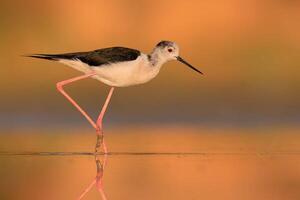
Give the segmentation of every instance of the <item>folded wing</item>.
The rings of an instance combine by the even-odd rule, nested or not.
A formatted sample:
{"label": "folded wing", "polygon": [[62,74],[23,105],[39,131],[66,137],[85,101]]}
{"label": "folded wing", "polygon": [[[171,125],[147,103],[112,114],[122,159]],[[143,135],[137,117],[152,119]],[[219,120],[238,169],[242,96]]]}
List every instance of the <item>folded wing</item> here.
{"label": "folded wing", "polygon": [[82,61],[82,62],[95,67],[111,63],[121,62],[128,61],[132,61],[136,59],[141,54],[140,51],[133,49],[122,47],[112,47],[108,48],[100,49],[97,50],[86,52],[67,53],[63,54],[37,54],[29,55],[29,57],[31,57],[45,59],[57,61],[62,60],[78,60]]}

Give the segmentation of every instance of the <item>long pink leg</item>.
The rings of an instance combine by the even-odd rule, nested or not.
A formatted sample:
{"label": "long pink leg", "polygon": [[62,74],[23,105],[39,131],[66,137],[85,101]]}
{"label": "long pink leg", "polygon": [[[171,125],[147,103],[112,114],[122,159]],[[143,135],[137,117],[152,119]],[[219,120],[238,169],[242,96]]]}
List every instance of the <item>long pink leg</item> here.
{"label": "long pink leg", "polygon": [[104,115],[106,111],[112,95],[114,90],[114,87],[112,87],[109,92],[108,96],[107,97],[100,113],[98,117],[96,122],[97,128],[97,135],[96,152],[98,147],[99,148],[102,142],[103,146],[103,149],[105,154],[107,154],[107,148],[104,141],[103,134],[103,126],[102,124]]}
{"label": "long pink leg", "polygon": [[56,86],[59,92],[69,100],[79,111],[88,121],[95,129],[97,129],[97,125],[96,124],[91,118],[70,96],[64,91],[63,86],[79,80],[81,80],[92,76],[96,74],[95,72],[92,72],[87,74],[73,78],[62,81],[57,83]]}
{"label": "long pink leg", "polygon": [[79,111],[88,121],[96,130],[97,134],[97,141],[95,150],[97,151],[98,149],[101,145],[102,143],[103,147],[104,153],[107,154],[107,148],[105,144],[103,139],[102,122],[104,114],[107,108],[108,104],[110,100],[114,89],[113,87],[111,88],[107,98],[102,109],[96,122],[96,124],[92,119],[68,94],[64,91],[63,86],[73,82],[87,78],[97,74],[94,72],[92,72],[87,74],[73,78],[59,82],[56,84],[58,91],[62,93],[62,95],[64,95]]}

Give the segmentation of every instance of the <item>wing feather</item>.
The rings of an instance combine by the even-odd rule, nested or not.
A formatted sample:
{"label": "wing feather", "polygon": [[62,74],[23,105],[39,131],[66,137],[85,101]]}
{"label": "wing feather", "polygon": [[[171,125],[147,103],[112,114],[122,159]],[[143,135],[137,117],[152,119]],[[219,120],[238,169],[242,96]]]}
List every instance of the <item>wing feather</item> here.
{"label": "wing feather", "polygon": [[133,49],[122,47],[112,47],[108,48],[100,49],[97,50],[86,52],[67,53],[63,54],[35,54],[28,56],[31,57],[44,59],[53,60],[59,60],[63,59],[70,60],[77,60],[77,59],[91,66],[95,67],[111,63],[126,61],[130,61],[134,60],[141,54],[140,51]]}

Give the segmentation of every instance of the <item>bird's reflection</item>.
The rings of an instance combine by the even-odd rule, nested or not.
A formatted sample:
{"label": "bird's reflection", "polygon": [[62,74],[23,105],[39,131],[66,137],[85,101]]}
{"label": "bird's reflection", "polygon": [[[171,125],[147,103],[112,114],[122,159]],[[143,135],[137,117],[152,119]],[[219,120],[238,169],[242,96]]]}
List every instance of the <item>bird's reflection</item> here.
{"label": "bird's reflection", "polygon": [[[95,155],[95,160],[97,171],[96,176],[92,181],[82,193],[78,198],[78,200],[79,200],[83,199],[90,190],[95,186],[99,192],[102,198],[102,200],[107,200],[107,198],[104,191],[103,186],[103,179],[102,181],[104,169],[106,165],[107,159],[107,155],[105,154],[103,155]],[[103,161],[102,159],[103,157]]]}

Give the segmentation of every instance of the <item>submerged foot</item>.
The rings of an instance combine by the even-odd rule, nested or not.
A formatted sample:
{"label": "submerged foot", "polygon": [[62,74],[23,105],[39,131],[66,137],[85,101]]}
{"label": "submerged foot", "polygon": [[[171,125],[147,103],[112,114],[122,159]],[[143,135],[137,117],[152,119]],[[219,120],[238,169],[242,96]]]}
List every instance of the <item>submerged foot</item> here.
{"label": "submerged foot", "polygon": [[95,154],[99,154],[103,152],[101,152],[101,148],[103,145],[103,134],[99,135],[100,134],[97,134],[97,138],[95,148]]}

